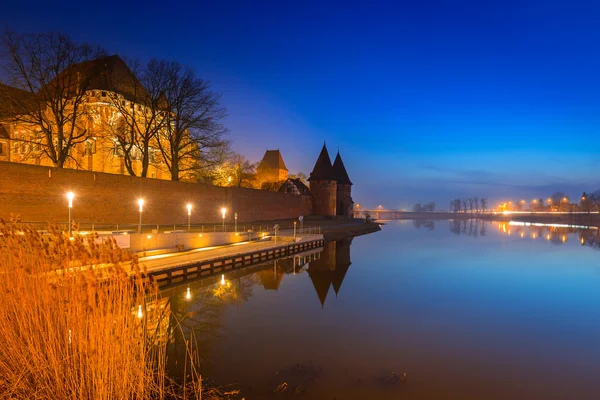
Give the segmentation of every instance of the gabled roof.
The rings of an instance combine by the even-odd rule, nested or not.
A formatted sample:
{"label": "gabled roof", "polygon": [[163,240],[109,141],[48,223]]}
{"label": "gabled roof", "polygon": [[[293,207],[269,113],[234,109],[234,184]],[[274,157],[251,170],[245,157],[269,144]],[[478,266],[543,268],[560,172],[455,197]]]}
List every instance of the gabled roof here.
{"label": "gabled roof", "polygon": [[338,184],[352,185],[345,167],[340,155],[339,150],[333,164],[333,168],[335,172],[336,179]]}
{"label": "gabled roof", "polygon": [[288,171],[287,167],[286,167],[280,152],[279,150],[267,150],[264,156],[259,165],[258,169],[278,169]]}
{"label": "gabled roof", "polygon": [[321,152],[316,162],[312,172],[310,174],[309,181],[329,180],[333,181],[336,180],[335,173],[333,169],[329,155],[325,143]]}
{"label": "gabled roof", "polygon": [[301,179],[297,178],[289,178],[280,186],[279,192],[294,193],[307,196],[311,195],[310,189],[303,183]]}

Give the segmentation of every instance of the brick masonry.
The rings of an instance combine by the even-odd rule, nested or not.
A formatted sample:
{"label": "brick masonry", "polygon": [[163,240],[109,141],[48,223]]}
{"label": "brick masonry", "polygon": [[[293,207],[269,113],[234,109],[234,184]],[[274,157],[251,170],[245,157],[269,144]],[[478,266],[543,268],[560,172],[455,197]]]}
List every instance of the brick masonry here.
{"label": "brick masonry", "polygon": [[177,182],[112,174],[4,162],[0,162],[0,218],[8,219],[11,214],[20,214],[23,222],[64,222],[68,220],[68,213],[66,193],[70,191],[74,192],[73,220],[82,223],[111,224],[137,223],[139,216],[137,198],[145,199],[143,218],[144,224],[187,224],[186,203],[193,203],[191,223],[212,223],[221,221],[220,207],[227,207],[226,223],[233,223],[233,213],[238,212],[240,222],[289,218],[312,214],[312,197],[242,188],[217,187],[209,185],[185,182]]}

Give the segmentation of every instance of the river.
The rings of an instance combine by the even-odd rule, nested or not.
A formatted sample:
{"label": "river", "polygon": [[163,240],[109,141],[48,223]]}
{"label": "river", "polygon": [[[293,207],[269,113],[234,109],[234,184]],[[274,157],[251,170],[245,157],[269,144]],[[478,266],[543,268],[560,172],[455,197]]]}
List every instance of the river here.
{"label": "river", "polygon": [[[327,399],[594,399],[600,396],[600,257],[598,230],[558,226],[523,226],[518,223],[472,221],[398,221],[386,223],[381,232],[326,244],[322,253],[302,259],[280,261],[211,281],[200,281],[167,293],[186,334],[193,332],[202,359],[202,375],[216,385],[234,383],[247,400],[293,397]],[[170,354],[170,370],[182,369],[182,351],[176,339]]]}

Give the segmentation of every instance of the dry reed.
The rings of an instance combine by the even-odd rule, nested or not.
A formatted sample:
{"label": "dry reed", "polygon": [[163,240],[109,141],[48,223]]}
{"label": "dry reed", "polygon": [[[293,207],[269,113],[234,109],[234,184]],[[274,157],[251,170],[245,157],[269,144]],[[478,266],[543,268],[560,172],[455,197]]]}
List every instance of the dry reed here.
{"label": "dry reed", "polygon": [[53,229],[43,234],[33,229],[1,221],[0,226],[0,399],[26,398],[31,399],[167,399],[180,397],[183,392],[187,398],[201,398],[199,380],[184,383],[185,391],[176,388],[165,373],[169,310],[161,300],[158,290],[145,282],[136,260],[118,248],[113,240],[100,240],[97,236],[86,239],[79,237],[70,238],[63,232]]}

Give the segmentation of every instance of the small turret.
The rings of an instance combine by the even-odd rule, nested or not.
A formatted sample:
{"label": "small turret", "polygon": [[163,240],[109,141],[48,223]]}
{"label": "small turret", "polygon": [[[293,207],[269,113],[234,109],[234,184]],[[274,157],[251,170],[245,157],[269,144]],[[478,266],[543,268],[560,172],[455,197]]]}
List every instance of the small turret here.
{"label": "small turret", "polygon": [[351,217],[353,216],[353,208],[354,204],[351,195],[352,182],[351,182],[339,152],[338,152],[332,167],[334,171],[335,177],[337,183],[336,192],[336,213],[338,216]]}

